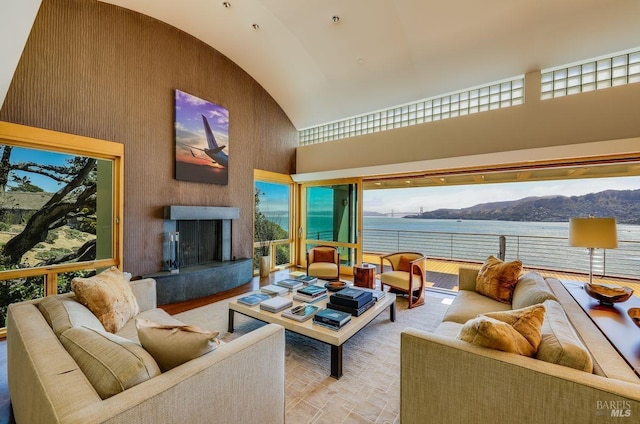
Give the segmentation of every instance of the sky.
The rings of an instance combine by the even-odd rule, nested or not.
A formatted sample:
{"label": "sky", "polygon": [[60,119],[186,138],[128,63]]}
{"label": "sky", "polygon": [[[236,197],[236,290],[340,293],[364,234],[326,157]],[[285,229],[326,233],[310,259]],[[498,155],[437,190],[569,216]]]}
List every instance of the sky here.
{"label": "sky", "polygon": [[[13,147],[11,155],[10,163],[15,164],[21,162],[31,162],[61,166],[66,164],[67,159],[71,159],[75,156],[72,155],[40,150],[18,147]],[[32,184],[41,188],[46,192],[56,192],[62,187],[59,183],[48,177],[33,173],[29,173],[18,171],[14,171],[12,175],[16,175],[20,177],[28,176]],[[10,179],[9,186],[15,186]]]}
{"label": "sky", "polygon": [[[203,149],[208,147],[202,119],[202,114],[206,117],[219,146],[227,146],[222,150],[229,155],[229,114],[228,109],[179,90],[176,90],[175,103],[176,160],[202,164],[212,161],[202,152],[195,149],[196,157],[192,155],[191,147]],[[202,157],[201,161],[197,157]]]}
{"label": "sky", "polygon": [[444,208],[460,209],[482,203],[516,200],[526,197],[535,196],[563,195],[570,196],[581,195],[613,189],[618,190],[628,190],[640,189],[640,177],[619,177],[617,178],[593,178],[580,180],[544,181],[491,184],[480,184],[461,186],[434,187],[380,190],[370,190],[364,191],[364,211],[384,213],[397,212],[419,212],[422,206],[424,212]]}

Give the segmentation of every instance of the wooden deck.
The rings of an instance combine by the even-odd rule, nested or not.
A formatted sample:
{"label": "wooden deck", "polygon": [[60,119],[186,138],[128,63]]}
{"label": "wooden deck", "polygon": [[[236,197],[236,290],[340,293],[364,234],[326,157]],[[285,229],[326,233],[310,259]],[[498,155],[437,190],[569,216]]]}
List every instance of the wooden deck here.
{"label": "wooden deck", "polygon": [[[440,274],[446,274],[457,277],[458,271],[461,266],[464,267],[480,268],[482,264],[478,263],[474,263],[432,259],[427,259],[427,286],[442,289],[455,291],[459,290],[457,284],[446,283],[452,281],[453,276],[449,279],[445,278],[440,279],[436,277]],[[552,277],[557,279],[587,282],[589,278],[588,274],[582,274],[544,270],[531,268],[525,268],[525,271],[535,271],[539,273],[544,277]],[[640,297],[640,280],[601,278],[594,275],[594,283],[607,284],[622,286],[628,286],[634,290],[634,296]],[[364,261],[380,266],[380,260],[378,255],[364,254]],[[441,280],[445,283],[443,285],[437,280]],[[429,276],[434,276],[431,282]]]}

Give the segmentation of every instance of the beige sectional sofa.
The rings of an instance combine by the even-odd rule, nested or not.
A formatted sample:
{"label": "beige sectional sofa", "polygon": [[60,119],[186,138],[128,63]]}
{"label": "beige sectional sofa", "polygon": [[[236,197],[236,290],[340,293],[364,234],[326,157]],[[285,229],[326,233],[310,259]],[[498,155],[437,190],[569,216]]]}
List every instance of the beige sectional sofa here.
{"label": "beige sectional sofa", "polygon": [[[401,423],[406,424],[423,422],[444,423],[577,423],[638,422],[640,418],[640,379],[603,336],[558,280],[542,278],[539,274],[531,272],[520,277],[514,291],[512,305],[498,302],[475,292],[477,269],[461,268],[459,275],[459,292],[438,328],[432,334],[408,328],[401,335]],[[474,345],[456,338],[464,323],[480,314],[521,308],[540,303],[544,304],[546,309],[541,342],[535,358],[505,352]],[[640,337],[640,333],[629,337]]]}
{"label": "beige sectional sofa", "polygon": [[[95,352],[97,362],[110,372],[131,373],[134,369],[141,381],[133,381],[132,387],[122,387],[120,392],[103,399],[62,343],[74,330],[100,334],[100,323],[72,294],[9,305],[7,346],[9,391],[16,423],[171,423],[284,423],[284,329],[276,325],[266,325],[229,343],[222,344],[215,350],[162,373],[152,365],[140,366],[138,360],[145,354],[137,343],[137,333],[133,318],[116,334],[131,340],[121,360],[113,361],[114,349]],[[156,306],[156,288],[154,279],[131,281],[131,287],[141,310],[139,317],[163,324],[181,324]],[[127,366],[130,357],[133,365]]]}

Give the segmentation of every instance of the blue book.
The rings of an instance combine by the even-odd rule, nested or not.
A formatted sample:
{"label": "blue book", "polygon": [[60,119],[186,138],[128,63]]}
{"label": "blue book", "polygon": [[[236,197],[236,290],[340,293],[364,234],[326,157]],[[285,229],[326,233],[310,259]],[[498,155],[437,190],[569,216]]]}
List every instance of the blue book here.
{"label": "blue book", "polygon": [[327,289],[323,287],[319,286],[311,285],[299,289],[298,288],[297,293],[302,294],[313,297],[319,296],[325,293],[327,293]]}
{"label": "blue book", "polygon": [[263,301],[268,299],[272,297],[268,295],[260,293],[256,293],[250,295],[239,298],[238,298],[237,302],[251,306],[257,305],[258,304]]}

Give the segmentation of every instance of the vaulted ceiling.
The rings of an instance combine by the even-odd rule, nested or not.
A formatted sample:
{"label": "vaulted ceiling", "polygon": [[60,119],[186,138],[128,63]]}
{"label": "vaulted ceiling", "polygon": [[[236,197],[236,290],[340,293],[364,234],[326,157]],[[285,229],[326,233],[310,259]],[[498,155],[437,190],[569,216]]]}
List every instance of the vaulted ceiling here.
{"label": "vaulted ceiling", "polygon": [[168,23],[196,37],[220,51],[249,73],[274,97],[297,128],[301,129],[453,91],[512,77],[532,71],[566,64],[640,46],[640,1],[632,0],[289,0],[101,0],[108,3],[131,9]]}

